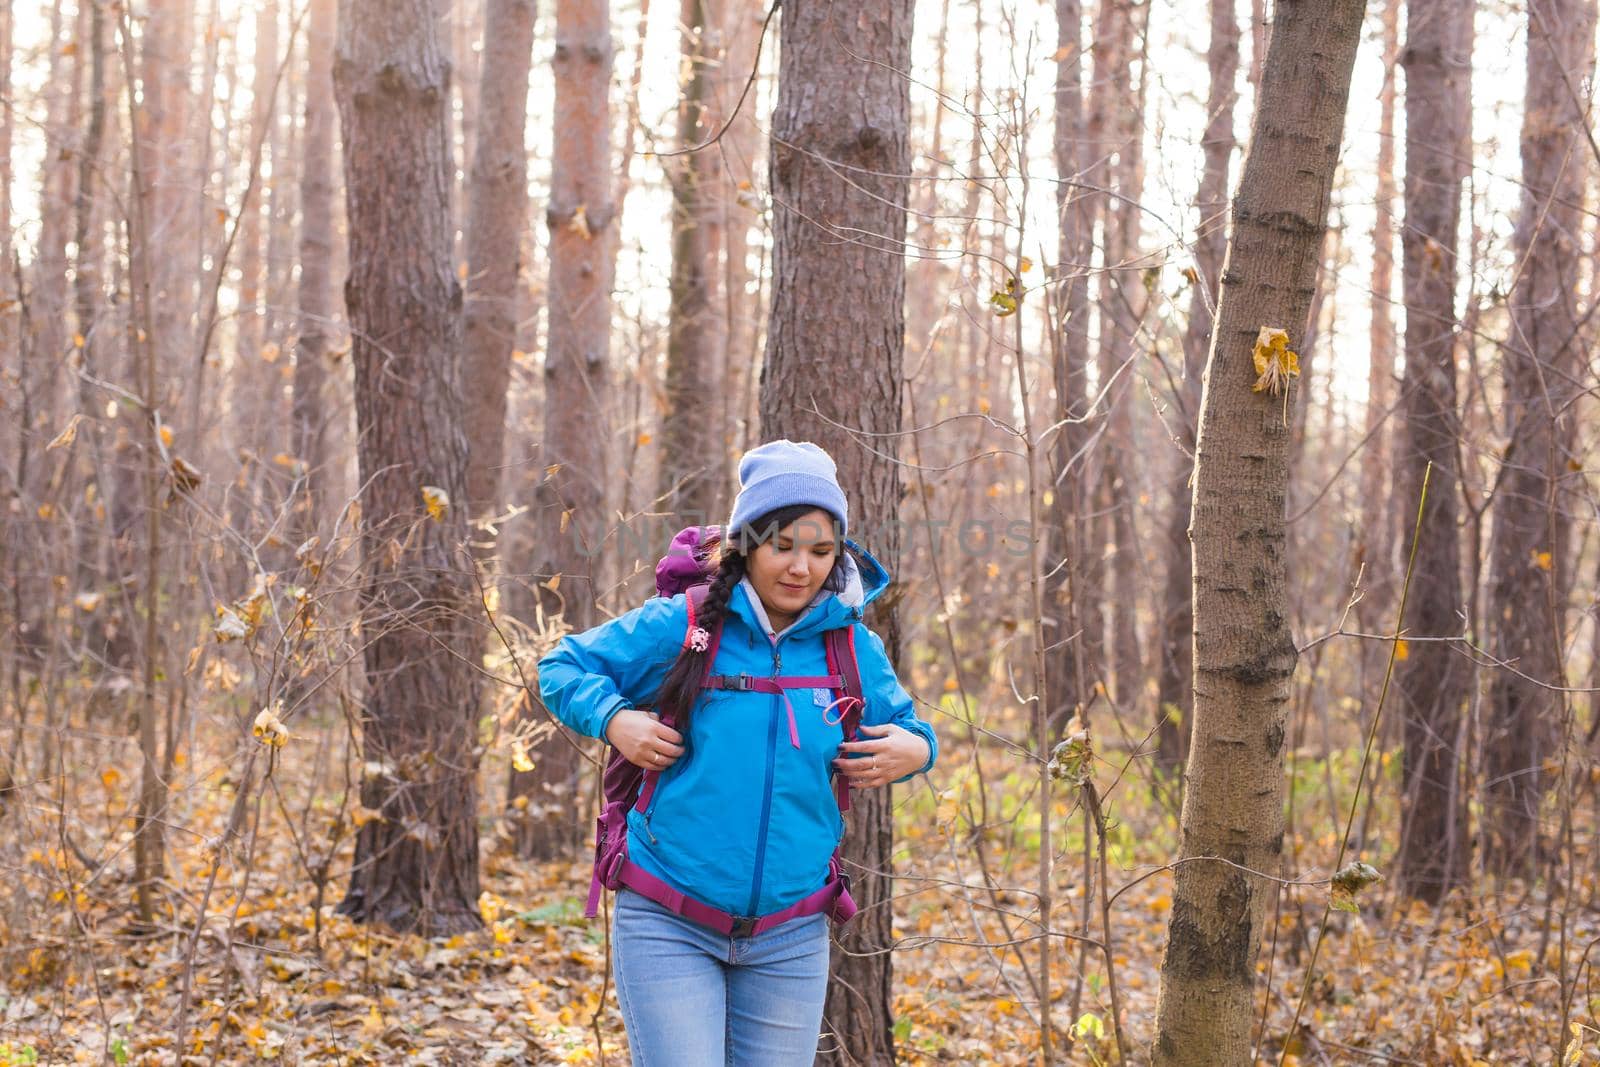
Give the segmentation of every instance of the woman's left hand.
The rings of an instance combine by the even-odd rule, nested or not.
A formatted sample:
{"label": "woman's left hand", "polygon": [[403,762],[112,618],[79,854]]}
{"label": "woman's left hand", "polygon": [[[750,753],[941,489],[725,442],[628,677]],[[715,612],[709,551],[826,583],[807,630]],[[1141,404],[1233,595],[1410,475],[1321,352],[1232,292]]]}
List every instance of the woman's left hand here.
{"label": "woman's left hand", "polygon": [[[871,740],[846,741],[840,746],[841,756],[832,762],[837,772],[845,776],[854,788],[878,788],[920,770],[926,765],[930,754],[927,741],[919,735],[892,723],[880,726],[862,725],[858,732]],[[853,753],[860,753],[855,759],[849,756]]]}

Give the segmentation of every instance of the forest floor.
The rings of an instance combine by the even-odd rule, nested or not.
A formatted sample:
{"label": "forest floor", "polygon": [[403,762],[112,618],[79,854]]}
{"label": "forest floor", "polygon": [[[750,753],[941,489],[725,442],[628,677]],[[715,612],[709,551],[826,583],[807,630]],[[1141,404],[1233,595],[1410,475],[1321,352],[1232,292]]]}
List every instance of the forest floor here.
{"label": "forest floor", "polygon": [[[121,816],[132,799],[131,779],[111,761],[77,784],[73,810],[101,812],[97,845],[90,825],[69,843],[58,832],[60,803],[13,793],[0,842],[0,1067],[26,1063],[228,1064],[270,1059],[299,1064],[626,1063],[625,1038],[609,977],[604,923],[581,918],[587,862],[528,865],[513,858],[486,821],[481,932],[437,940],[387,934],[333,915],[349,849],[337,853],[321,909],[301,855],[309,829],[332,820],[320,799],[290,820],[284,796],[317,796],[292,782],[297,761],[287,760],[257,813],[253,850],[226,850],[215,880],[208,845],[224,828],[236,785],[223,761],[192,777],[179,832],[169,837],[166,925],[151,937],[130,934],[129,840]],[[1369,891],[1360,914],[1332,913],[1296,1035],[1284,1047],[1327,900],[1326,878],[1307,873],[1281,895],[1272,942],[1263,948],[1257,1001],[1265,1023],[1262,1061],[1295,1064],[1595,1063],[1599,1000],[1588,964],[1600,932],[1592,870],[1559,898],[1505,886],[1492,895],[1460,895],[1438,910],[1399,902],[1388,885]],[[1019,888],[979,892],[978,855],[955,818],[957,786],[936,795],[925,783],[900,795],[896,886],[895,1031],[903,1063],[1034,1063],[1041,1033],[1030,985],[1038,944],[1009,947],[1028,932],[1039,825],[999,792],[1015,779],[997,784],[987,802],[1002,808],[984,848],[995,883]],[[1111,804],[1112,961],[1063,937],[1052,971],[1052,1017],[1072,1063],[1123,1063],[1111,1025],[1113,986],[1121,1007],[1127,1062],[1148,1062],[1172,884],[1163,859],[1175,853],[1172,817],[1122,782]],[[1057,929],[1079,933],[1083,900],[1081,817],[1058,800]],[[1302,871],[1330,865],[1337,838],[1331,829],[1291,836]],[[111,857],[91,875],[78,852]],[[193,917],[202,906],[207,919],[195,940]],[[1087,932],[1099,936],[1098,902]]]}

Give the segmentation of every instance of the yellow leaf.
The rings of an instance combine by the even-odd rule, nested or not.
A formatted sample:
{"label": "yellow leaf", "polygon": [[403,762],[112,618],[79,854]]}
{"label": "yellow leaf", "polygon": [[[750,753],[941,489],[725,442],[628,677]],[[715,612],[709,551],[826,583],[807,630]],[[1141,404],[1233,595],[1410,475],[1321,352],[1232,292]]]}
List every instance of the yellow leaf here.
{"label": "yellow leaf", "polygon": [[46,445],[46,451],[52,450],[59,447],[69,446],[74,442],[79,425],[84,421],[85,417],[82,413],[74,415],[64,429]]}
{"label": "yellow leaf", "polygon": [[1553,564],[1553,557],[1550,551],[1533,550],[1530,554],[1533,565],[1540,569],[1547,572],[1551,571]]}
{"label": "yellow leaf", "polygon": [[587,220],[586,205],[579,205],[568,224],[570,229],[586,240],[593,237]]}
{"label": "yellow leaf", "polygon": [[992,579],[998,576],[1000,572],[999,564],[993,562],[987,563],[986,572],[988,577]]}
{"label": "yellow leaf", "polygon": [[980,413],[986,414],[990,412],[992,406],[990,400],[986,397],[979,397],[978,406]]}
{"label": "yellow leaf", "polygon": [[562,575],[558,573],[551,577],[548,581],[541,583],[541,586],[552,592],[556,592],[561,582]]}
{"label": "yellow leaf", "polygon": [[565,534],[569,524],[572,513],[572,509],[567,509],[562,512],[559,522],[559,532]]}
{"label": "yellow leaf", "polygon": [[181,457],[174,456],[170,465],[170,469],[177,491],[185,493],[190,493],[200,485],[203,477],[200,471]]}
{"label": "yellow leaf", "polygon": [[444,489],[434,486],[423,486],[421,491],[423,500],[429,516],[437,522],[442,520],[450,505],[450,500]]}
{"label": "yellow leaf", "polygon": [[1026,273],[1032,270],[1034,264],[1030,258],[1025,256],[1020,259],[1018,270],[1019,268],[1019,273]]}
{"label": "yellow leaf", "polygon": [[515,771],[526,773],[534,770],[534,764],[529,755],[526,743],[522,739],[518,738],[512,741],[512,760]]}
{"label": "yellow leaf", "polygon": [[1051,60],[1058,63],[1077,53],[1078,49],[1069,45],[1060,48],[1051,56]]}
{"label": "yellow leaf", "polygon": [[50,521],[55,515],[55,507],[51,504],[47,502],[39,505],[35,512],[41,520]]}
{"label": "yellow leaf", "polygon": [[81,349],[85,347],[86,343],[86,339],[82,333],[75,332],[73,335],[73,343],[75,348]]}
{"label": "yellow leaf", "polygon": [[112,766],[103,770],[100,777],[104,785],[108,789],[116,785],[121,777],[120,772],[116,767]]}
{"label": "yellow leaf", "polygon": [[272,706],[261,710],[255,719],[252,730],[254,737],[260,742],[271,747],[282,747],[291,736],[279,717],[282,707],[281,701],[275,701]]}
{"label": "yellow leaf", "polygon": [[103,598],[101,593],[96,591],[85,591],[76,595],[74,602],[78,609],[86,613],[93,613],[101,603]]}
{"label": "yellow leaf", "polygon": [[1261,327],[1253,351],[1253,360],[1257,378],[1252,390],[1256,392],[1268,391],[1275,396],[1287,390],[1289,379],[1300,375],[1298,354],[1288,349],[1288,333],[1282,329],[1270,327]]}
{"label": "yellow leaf", "polygon": [[358,805],[351,813],[352,823],[358,829],[371,821],[385,821],[383,814],[377,810]]}
{"label": "yellow leaf", "polygon": [[276,342],[267,342],[260,350],[259,354],[261,359],[268,363],[275,363],[281,354],[281,348]]}
{"label": "yellow leaf", "polygon": [[159,435],[163,445],[169,448],[173,445],[173,432],[170,427],[166,425],[162,425],[159,430]]}
{"label": "yellow leaf", "polygon": [[1003,290],[997,290],[992,293],[989,302],[998,317],[1007,317],[1017,312],[1019,304],[1018,291],[1018,284],[1015,277],[1009,277],[1006,282]]}
{"label": "yellow leaf", "polygon": [[653,439],[652,435],[647,432],[641,432],[637,437],[637,444],[640,446],[645,446],[650,444]]}
{"label": "yellow leaf", "polygon": [[1397,639],[1395,643],[1395,659],[1398,661],[1403,661],[1409,658],[1408,642],[1403,639]]}

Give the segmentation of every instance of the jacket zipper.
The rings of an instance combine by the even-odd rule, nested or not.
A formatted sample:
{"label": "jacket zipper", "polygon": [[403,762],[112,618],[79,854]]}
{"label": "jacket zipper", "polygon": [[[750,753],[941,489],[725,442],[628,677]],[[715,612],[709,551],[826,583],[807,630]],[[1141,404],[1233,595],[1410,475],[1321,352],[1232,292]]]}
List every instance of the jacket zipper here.
{"label": "jacket zipper", "polygon": [[[775,761],[782,696],[774,693],[770,711],[765,776],[765,788],[759,825],[752,889],[747,916],[756,916],[763,876],[764,860],[769,828],[775,772]],[[773,645],[773,678],[779,677],[781,670],[780,638],[775,638]]]}

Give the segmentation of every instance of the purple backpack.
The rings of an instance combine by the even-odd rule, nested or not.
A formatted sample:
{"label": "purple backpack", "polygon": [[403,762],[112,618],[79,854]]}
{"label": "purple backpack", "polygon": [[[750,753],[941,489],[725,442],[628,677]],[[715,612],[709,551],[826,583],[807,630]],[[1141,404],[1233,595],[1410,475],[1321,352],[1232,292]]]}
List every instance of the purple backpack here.
{"label": "purple backpack", "polygon": [[[826,912],[837,922],[844,923],[857,912],[837,849],[830,860],[828,880],[822,889],[782,911],[765,916],[735,916],[697,901],[631,863],[627,855],[627,812],[647,810],[661,772],[639,768],[611,748],[603,779],[604,802],[597,824],[593,873],[585,917],[595,917],[602,889],[616,889],[624,885],[690,919],[731,936],[753,936],[792,918]],[[839,695],[835,704],[844,710],[839,720],[847,741],[856,739],[864,700],[851,626],[824,632],[829,674],[822,676],[759,678],[750,675],[722,676],[711,674],[720,643],[722,624],[708,631],[695,624],[715,572],[714,552],[721,539],[720,527],[687,527],[674,536],[668,552],[656,565],[657,595],[667,597],[687,593],[688,624],[683,647],[702,642],[707,655],[707,673],[701,688],[780,693],[789,688],[831,688]],[[835,775],[836,800],[842,813],[850,809],[848,779]],[[799,745],[791,707],[790,737]],[[660,721],[671,728],[675,717],[666,713]]]}

